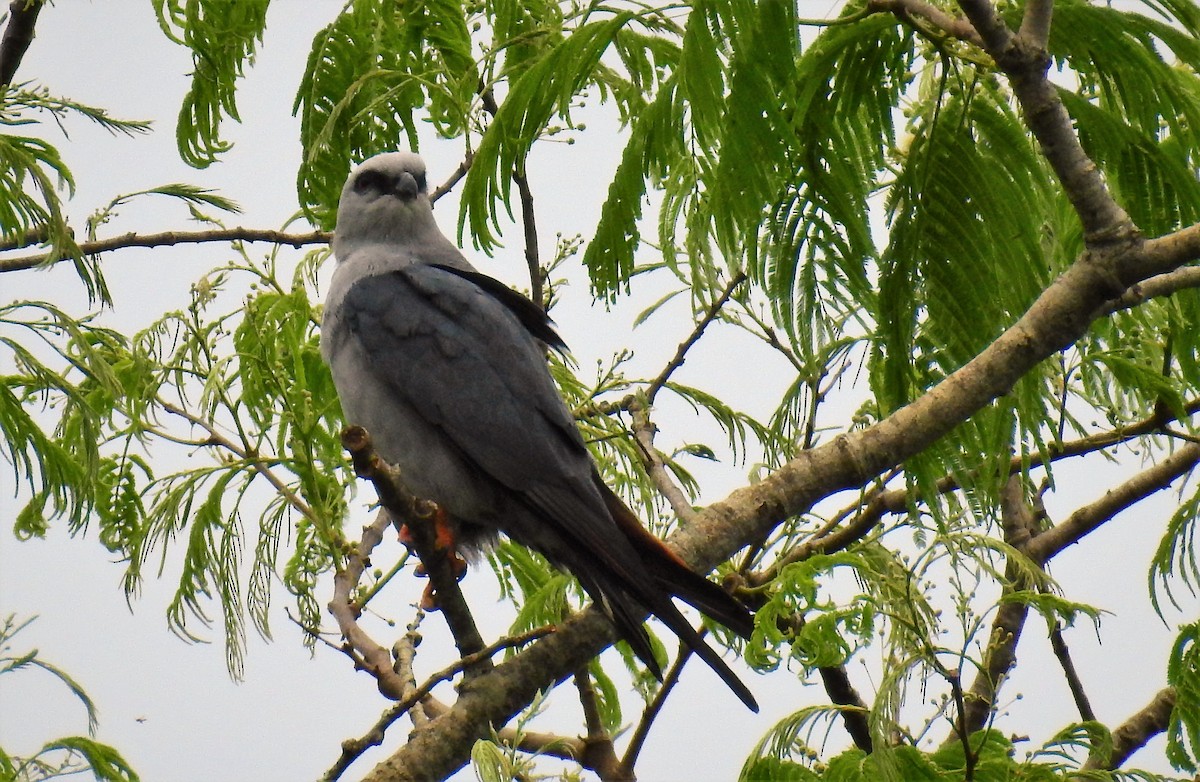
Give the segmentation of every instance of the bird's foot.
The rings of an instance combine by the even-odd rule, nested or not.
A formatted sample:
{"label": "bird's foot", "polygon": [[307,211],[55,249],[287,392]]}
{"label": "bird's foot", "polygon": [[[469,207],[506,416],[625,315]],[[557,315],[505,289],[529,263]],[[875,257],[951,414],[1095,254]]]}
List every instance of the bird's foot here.
{"label": "bird's foot", "polygon": [[[434,536],[434,544],[436,555],[440,556],[444,554],[454,578],[461,581],[467,571],[467,562],[455,551],[455,537],[444,511],[438,508],[433,516]],[[431,581],[424,589],[420,603],[422,609],[428,611],[439,610],[435,586]],[[405,545],[412,549],[414,541],[412,533],[407,524],[401,524],[399,531],[399,539]],[[428,570],[423,562],[417,565],[415,572],[418,577],[428,577]]]}

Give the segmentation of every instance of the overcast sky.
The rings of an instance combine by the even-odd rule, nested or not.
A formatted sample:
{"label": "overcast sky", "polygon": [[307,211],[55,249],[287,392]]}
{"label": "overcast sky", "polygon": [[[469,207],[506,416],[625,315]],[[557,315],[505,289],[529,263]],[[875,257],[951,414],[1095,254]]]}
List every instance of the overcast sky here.
{"label": "overcast sky", "polygon": [[[59,524],[47,540],[21,543],[0,532],[0,613],[41,617],[17,639],[14,652],[33,648],[77,678],[100,706],[100,739],[115,745],[147,780],[317,778],[337,758],[339,741],[364,734],[386,706],[368,675],[353,672],[346,658],[322,647],[312,659],[281,612],[288,600],[281,588],[275,600],[274,643],[250,640],[244,683],[230,682],[218,630],[211,645],[187,645],[168,632],[164,615],[179,551],[170,554],[165,583],[149,583],[130,611],[120,588],[121,568],[92,536],[69,539]],[[266,228],[281,225],[296,209],[294,185],[299,148],[291,104],[314,31],[336,15],[341,2],[280,3],[272,7],[265,43],[237,98],[244,124],[225,126],[236,147],[216,166],[197,172],[178,162],[173,125],[191,66],[188,52],[163,38],[147,1],[73,2],[46,7],[17,80],[34,80],[57,94],[106,108],[119,117],[156,120],[151,137],[117,138],[82,122],[69,122],[70,140],[55,139],[79,186],[70,211],[74,225],[117,194],[180,180],[212,188],[240,202],[246,212],[229,223]],[[1107,608],[1101,642],[1086,624],[1067,633],[1099,717],[1114,726],[1145,703],[1160,684],[1171,636],[1149,610],[1144,570],[1175,496],[1168,492],[1108,525],[1082,550],[1057,557],[1053,570],[1070,598]],[[763,705],[763,716],[750,716],[704,667],[693,664],[651,737],[638,770],[642,779],[733,779],[751,745],[782,715],[827,699],[820,688],[784,674],[746,680]],[[531,168],[544,256],[552,252],[554,233],[589,235],[619,150],[609,133],[583,133],[577,146],[544,145]],[[190,283],[229,254],[221,247],[127,250],[106,257],[104,267],[116,303],[105,322],[122,330],[144,326],[160,313],[186,304]],[[612,316],[589,306],[585,288],[576,284],[555,317],[583,367],[632,341],[641,370],[653,375],[691,327],[668,311],[662,330],[640,329],[630,340],[630,312]],[[27,755],[44,740],[86,730],[83,712],[64,690],[37,672],[0,677],[0,741],[8,751]],[[1071,712],[1045,713],[1045,696],[1070,707],[1062,677],[1051,664],[1043,622],[1030,618],[1019,651],[1047,661],[1040,669],[1022,668],[1005,696],[1013,699],[999,728],[1024,732],[1065,724]],[[755,364],[754,385],[770,392],[753,395],[742,372],[728,372],[728,357],[750,348],[723,334],[725,349],[696,352],[683,376],[720,393],[739,394],[756,415],[766,416],[786,376]],[[70,269],[5,275],[0,300],[43,299],[80,313],[87,303]],[[165,200],[128,205],[103,234],[188,228],[186,210]],[[1094,464],[1085,472],[1064,465],[1050,510],[1063,515],[1096,494],[1110,473]],[[503,635],[509,613],[488,610],[495,592],[490,573],[483,567],[467,580],[486,637]],[[525,267],[514,231],[509,252],[478,263],[488,273],[521,285]],[[717,499],[744,479],[747,467],[696,467],[706,477],[707,499]],[[424,670],[433,671],[451,660],[435,616],[425,623],[431,645],[422,648]],[[459,162],[456,144],[427,145],[431,182],[440,182]],[[578,730],[572,693],[563,690],[540,729]],[[422,585],[414,580],[378,609],[403,624]],[[0,471],[0,519],[12,519],[19,506],[8,484],[12,472]],[[870,674],[855,662],[849,674],[868,700],[874,687]],[[1161,739],[1133,763],[1162,770]],[[452,199],[437,208],[444,231],[454,232],[457,205]],[[385,755],[376,749],[343,778],[356,780]],[[377,621],[369,630],[387,646],[396,634]],[[661,426],[695,424],[680,407]],[[388,739],[393,748],[408,728],[399,723]],[[369,518],[360,503],[350,529]],[[383,559],[400,551],[395,542],[384,545]],[[830,741],[845,742],[839,726]]]}

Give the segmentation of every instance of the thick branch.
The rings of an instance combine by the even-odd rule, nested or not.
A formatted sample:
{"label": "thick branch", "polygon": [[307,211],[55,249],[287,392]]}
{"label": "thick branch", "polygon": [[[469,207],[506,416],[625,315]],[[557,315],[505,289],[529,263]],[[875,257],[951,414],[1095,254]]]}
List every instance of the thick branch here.
{"label": "thick branch", "polygon": [[1023,39],[1026,45],[1034,49],[1045,49],[1048,44],[1053,12],[1054,0],[1029,0],[1027,3],[1018,36]]}
{"label": "thick branch", "polygon": [[975,29],[982,37],[985,49],[1009,78],[1014,93],[1021,106],[1025,122],[1039,142],[1043,154],[1055,172],[1084,227],[1085,240],[1090,249],[1126,244],[1139,235],[1136,226],[1110,193],[1098,168],[1086,155],[1055,87],[1046,76],[1051,59],[1036,36],[1048,33],[1050,8],[1048,0],[1038,0],[1030,11],[1034,36],[1014,36],[997,13],[992,0],[960,0],[960,4]]}
{"label": "thick branch", "polygon": [[1176,693],[1174,688],[1169,687],[1159,691],[1147,706],[1129,718],[1112,732],[1113,748],[1110,758],[1102,758],[1095,756],[1089,757],[1083,767],[1084,771],[1100,769],[1115,770],[1125,763],[1128,758],[1155,736],[1167,729],[1176,699]]}
{"label": "thick branch", "polygon": [[37,17],[43,6],[43,0],[12,0],[9,7],[9,20],[0,42],[0,90],[10,86],[23,58],[34,38],[34,29]]}
{"label": "thick branch", "polygon": [[[331,238],[331,233],[318,231],[297,234],[271,230],[235,227],[191,232],[171,231],[153,234],[139,234],[132,232],[106,239],[85,242],[78,245],[81,255],[92,255],[115,250],[137,247],[147,248],[185,244],[238,241],[249,242],[265,242],[296,247],[315,244],[327,244]],[[0,273],[25,270],[43,265],[69,260],[51,252],[12,258],[0,258]]]}

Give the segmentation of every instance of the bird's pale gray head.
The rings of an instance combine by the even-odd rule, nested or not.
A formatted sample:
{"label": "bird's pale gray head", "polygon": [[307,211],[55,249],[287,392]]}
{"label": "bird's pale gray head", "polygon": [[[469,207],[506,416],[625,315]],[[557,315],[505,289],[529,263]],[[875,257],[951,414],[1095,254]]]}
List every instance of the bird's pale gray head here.
{"label": "bird's pale gray head", "polygon": [[378,243],[402,243],[419,237],[434,226],[428,192],[425,163],[418,155],[408,152],[390,152],[369,158],[352,171],[343,189],[339,205],[333,252],[342,259],[358,245]]}

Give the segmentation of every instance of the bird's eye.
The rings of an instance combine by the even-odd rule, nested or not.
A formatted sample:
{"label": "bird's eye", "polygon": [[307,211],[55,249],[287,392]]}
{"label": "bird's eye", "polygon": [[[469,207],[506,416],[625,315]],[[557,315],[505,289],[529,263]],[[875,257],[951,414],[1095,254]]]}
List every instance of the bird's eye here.
{"label": "bird's eye", "polygon": [[426,174],[423,170],[422,172],[416,173],[414,177],[417,185],[419,192],[427,192],[427,185]]}
{"label": "bird's eye", "polygon": [[360,173],[356,178],[353,186],[355,191],[361,194],[373,191],[377,193],[382,192],[388,188],[388,181],[386,176],[378,171],[372,170],[368,170]]}

